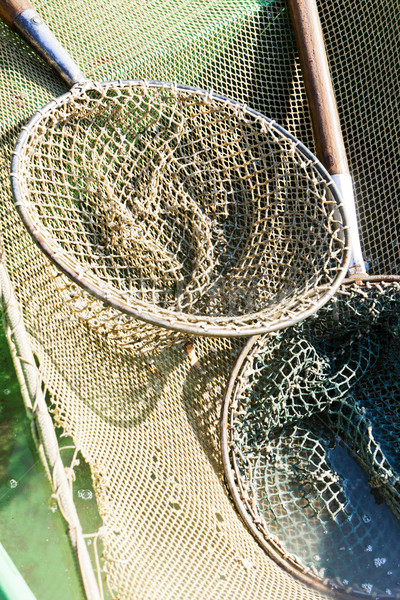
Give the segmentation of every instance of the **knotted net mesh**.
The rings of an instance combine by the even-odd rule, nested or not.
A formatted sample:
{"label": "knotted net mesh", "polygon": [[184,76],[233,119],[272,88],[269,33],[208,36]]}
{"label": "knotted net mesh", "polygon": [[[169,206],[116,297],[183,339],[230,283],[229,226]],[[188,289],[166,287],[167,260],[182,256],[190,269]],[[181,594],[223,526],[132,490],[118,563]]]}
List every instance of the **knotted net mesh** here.
{"label": "knotted net mesh", "polygon": [[[231,381],[223,421],[226,467],[230,485],[240,495],[239,505],[249,526],[260,531],[265,549],[273,548],[295,568],[335,588],[362,593],[372,592],[381,598],[399,594],[399,524],[400,494],[399,413],[400,369],[399,354],[400,282],[371,282],[346,286],[318,316],[274,336],[265,336],[248,344],[239,361],[240,367]],[[375,566],[380,559],[386,567],[383,575]],[[373,500],[383,506],[377,515]]]}
{"label": "knotted net mesh", "polygon": [[[0,125],[1,227],[8,269],[43,382],[49,392],[49,404],[56,427],[69,434],[90,465],[102,526],[98,534],[104,546],[103,586],[116,598],[142,600],[169,599],[304,600],[332,597],[329,592],[314,589],[295,578],[270,559],[239,518],[225,486],[219,443],[219,414],[226,384],[244,340],[199,339],[194,343],[197,359],[192,366],[182,345],[143,356],[122,347],[73,316],[59,289],[72,285],[64,275],[58,275],[27,234],[15,211],[8,179],[10,156],[20,129],[35,110],[67,89],[15,36],[0,26],[0,72],[2,92],[0,99]],[[299,65],[285,2],[171,0],[101,2],[70,0],[38,0],[35,6],[93,81],[140,78],[179,82],[208,89],[244,103],[275,119],[310,148],[314,148]],[[398,0],[376,3],[369,0],[359,3],[318,1],[352,170],[356,184],[357,208],[361,219],[363,244],[373,273],[397,273],[400,264],[398,249],[398,158],[399,112],[395,94],[400,76],[398,43],[400,22]],[[305,435],[297,437],[300,447],[307,444]],[[389,357],[386,370],[391,372],[394,355]],[[382,375],[377,382],[384,387]]]}
{"label": "knotted net mesh", "polygon": [[[330,298],[346,274],[348,258],[347,226],[338,196],[329,177],[315,157],[272,122],[241,104],[208,92],[170,84],[139,82],[117,82],[101,85],[83,84],[37,113],[23,133],[13,170],[13,181],[17,188],[17,205],[29,230],[45,251],[77,283],[100,298],[70,290],[70,308],[89,323],[126,345],[145,347],[160,347],[162,335],[168,341],[168,334],[126,317],[126,313],[168,328],[207,335],[247,335],[283,327],[311,313]],[[175,344],[179,336],[173,331],[169,342]],[[63,294],[68,302],[68,289]]]}

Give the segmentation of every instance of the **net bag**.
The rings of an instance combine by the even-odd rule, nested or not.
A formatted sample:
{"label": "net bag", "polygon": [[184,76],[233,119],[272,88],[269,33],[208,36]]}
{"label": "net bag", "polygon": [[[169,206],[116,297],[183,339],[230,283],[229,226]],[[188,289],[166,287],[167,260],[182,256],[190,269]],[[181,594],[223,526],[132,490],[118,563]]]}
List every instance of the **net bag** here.
{"label": "net bag", "polygon": [[349,283],[316,317],[276,335],[253,338],[247,345],[238,361],[229,383],[222,419],[222,445],[226,475],[230,489],[243,518],[265,550],[290,571],[316,586],[380,598],[400,596],[400,570],[396,556],[399,551],[400,479],[399,413],[400,387],[400,282],[393,277],[386,281],[370,277],[366,283]]}
{"label": "net bag", "polygon": [[69,279],[61,278],[58,287],[74,312],[91,326],[128,346],[138,344],[144,350],[185,339],[190,335],[241,336],[278,329],[306,317],[328,301],[344,277],[349,259],[347,225],[339,194],[325,169],[303,145],[271,120],[241,104],[214,94],[178,85],[130,81],[101,84],[82,84],[35,114],[21,135],[14,156],[12,180],[17,207],[33,238]]}

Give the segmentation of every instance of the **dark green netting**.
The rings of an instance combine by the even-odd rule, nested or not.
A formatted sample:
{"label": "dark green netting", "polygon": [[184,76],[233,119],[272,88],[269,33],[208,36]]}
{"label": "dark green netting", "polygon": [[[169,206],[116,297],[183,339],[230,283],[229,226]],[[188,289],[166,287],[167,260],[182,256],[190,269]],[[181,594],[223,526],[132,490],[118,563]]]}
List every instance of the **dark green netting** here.
{"label": "dark green netting", "polygon": [[299,573],[329,586],[378,597],[400,597],[399,533],[400,501],[400,354],[400,282],[372,282],[348,285],[316,318],[310,319],[277,335],[252,339],[239,360],[240,368],[233,376],[228,392],[223,420],[223,435],[228,480],[245,519],[268,551],[278,551],[281,561],[296,567]]}

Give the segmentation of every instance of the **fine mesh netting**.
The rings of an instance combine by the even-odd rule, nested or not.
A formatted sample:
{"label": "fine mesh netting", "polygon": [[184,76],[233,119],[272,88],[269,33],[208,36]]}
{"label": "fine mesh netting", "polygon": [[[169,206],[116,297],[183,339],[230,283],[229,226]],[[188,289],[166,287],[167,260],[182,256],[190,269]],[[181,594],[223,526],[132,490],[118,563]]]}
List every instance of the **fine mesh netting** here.
{"label": "fine mesh netting", "polygon": [[[160,347],[162,334],[168,340],[168,332],[155,331],[156,345],[152,339],[153,329],[123,315],[116,308],[147,321],[192,333],[237,336],[282,328],[315,311],[332,296],[347,272],[348,255],[347,224],[339,208],[341,202],[326,172],[312,155],[271,121],[239,104],[213,94],[176,85],[141,82],[118,82],[95,86],[91,83],[74,89],[38,113],[20,138],[12,175],[18,208],[27,226],[42,248],[73,280],[116,309],[105,309],[90,295],[71,293],[70,307],[89,323],[127,345],[145,347],[147,334],[153,346]],[[178,336],[172,333],[172,344]]]}
{"label": "fine mesh netting", "polygon": [[[199,339],[194,344],[197,359],[191,361],[181,345],[142,356],[115,343],[72,314],[62,290],[71,286],[67,277],[58,274],[29,238],[13,206],[8,177],[11,153],[22,124],[41,106],[67,89],[13,34],[0,27],[0,62],[1,222],[8,269],[46,390],[55,425],[70,434],[90,466],[103,525],[99,532],[104,548],[103,584],[116,598],[141,600],[172,599],[298,600],[331,597],[330,592],[317,590],[300,581],[271,560],[240,519],[223,482],[218,420],[225,387],[244,340]],[[196,0],[123,0],[108,3],[40,0],[35,6],[93,81],[140,78],[174,81],[209,89],[239,101],[273,118],[312,149],[313,142],[299,65],[285,3],[242,0],[207,2]],[[396,273],[399,266],[397,239],[398,160],[396,150],[399,114],[395,93],[399,82],[399,2],[324,2],[319,2],[351,168],[356,180],[357,209],[361,218],[363,244],[374,273]],[[395,389],[395,355],[389,352],[385,378],[373,371],[377,390]],[[295,437],[303,462],[307,464],[308,439],[316,440],[316,431],[303,432]],[[321,440],[321,464],[325,471],[326,447]],[[378,439],[383,455],[390,463],[393,459]],[[373,535],[362,520],[366,541]],[[388,330],[387,339],[396,340]]]}
{"label": "fine mesh netting", "polygon": [[[400,283],[372,282],[345,287],[319,315],[274,336],[265,336],[250,343],[241,356],[229,386],[223,420],[224,449],[228,479],[234,493],[239,495],[239,507],[250,527],[261,532],[264,547],[278,552],[290,566],[331,586],[361,592],[368,589],[380,598],[400,594],[398,565],[400,490],[399,403],[400,381],[399,345]],[[386,565],[384,574],[373,568],[379,558]],[[372,493],[381,509],[375,508]],[[394,511],[388,516],[387,505]]]}
{"label": "fine mesh netting", "polygon": [[395,1],[376,2],[369,0],[356,7],[352,2],[335,1],[320,3],[320,12],[341,120],[341,124],[355,186],[362,244],[370,274],[380,274],[384,273],[399,274],[399,229],[400,215],[399,196],[400,154],[398,150],[400,142],[399,112],[396,94],[399,84],[400,47],[398,42],[400,33],[400,3]]}

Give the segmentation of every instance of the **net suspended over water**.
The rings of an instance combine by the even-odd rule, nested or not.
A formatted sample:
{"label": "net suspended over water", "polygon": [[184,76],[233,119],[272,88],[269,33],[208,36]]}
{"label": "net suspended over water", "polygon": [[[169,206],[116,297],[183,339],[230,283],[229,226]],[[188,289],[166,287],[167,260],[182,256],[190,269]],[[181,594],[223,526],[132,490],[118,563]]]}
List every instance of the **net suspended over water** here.
{"label": "net suspended over water", "polygon": [[[181,346],[149,353],[146,357],[117,345],[72,315],[59,290],[71,284],[66,278],[57,279],[50,264],[31,241],[14,210],[8,179],[10,156],[21,126],[37,107],[66,91],[55,75],[45,69],[14,35],[0,27],[1,64],[0,130],[1,226],[8,270],[43,384],[48,393],[54,424],[70,435],[90,466],[103,527],[97,533],[104,546],[103,584],[116,598],[142,600],[174,599],[297,600],[329,598],[331,593],[312,588],[289,574],[267,555],[238,516],[225,485],[219,442],[219,416],[224,389],[243,342],[199,339],[194,343],[197,359],[190,360]],[[70,0],[40,0],[35,4],[87,75],[95,81],[140,78],[181,82],[232,97],[275,119],[312,149],[313,145],[300,70],[285,2],[172,0],[102,2]],[[361,2],[326,0],[318,2],[334,78],[341,82],[335,89],[352,172],[354,176],[363,247],[373,273],[397,273],[400,266],[398,240],[399,207],[398,203],[400,114],[396,95],[400,78],[399,1]],[[378,386],[394,390],[394,354],[388,353],[387,378],[374,376]],[[305,462],[312,431],[296,438]],[[389,330],[383,335],[394,345],[397,340]],[[326,461],[326,445],[321,441],[321,461]],[[328,368],[329,348],[321,351]],[[366,362],[364,357],[356,366],[358,374]],[[382,446],[382,452],[388,462],[393,459]],[[28,363],[16,360],[24,372]],[[323,431],[328,441],[331,429]]]}

